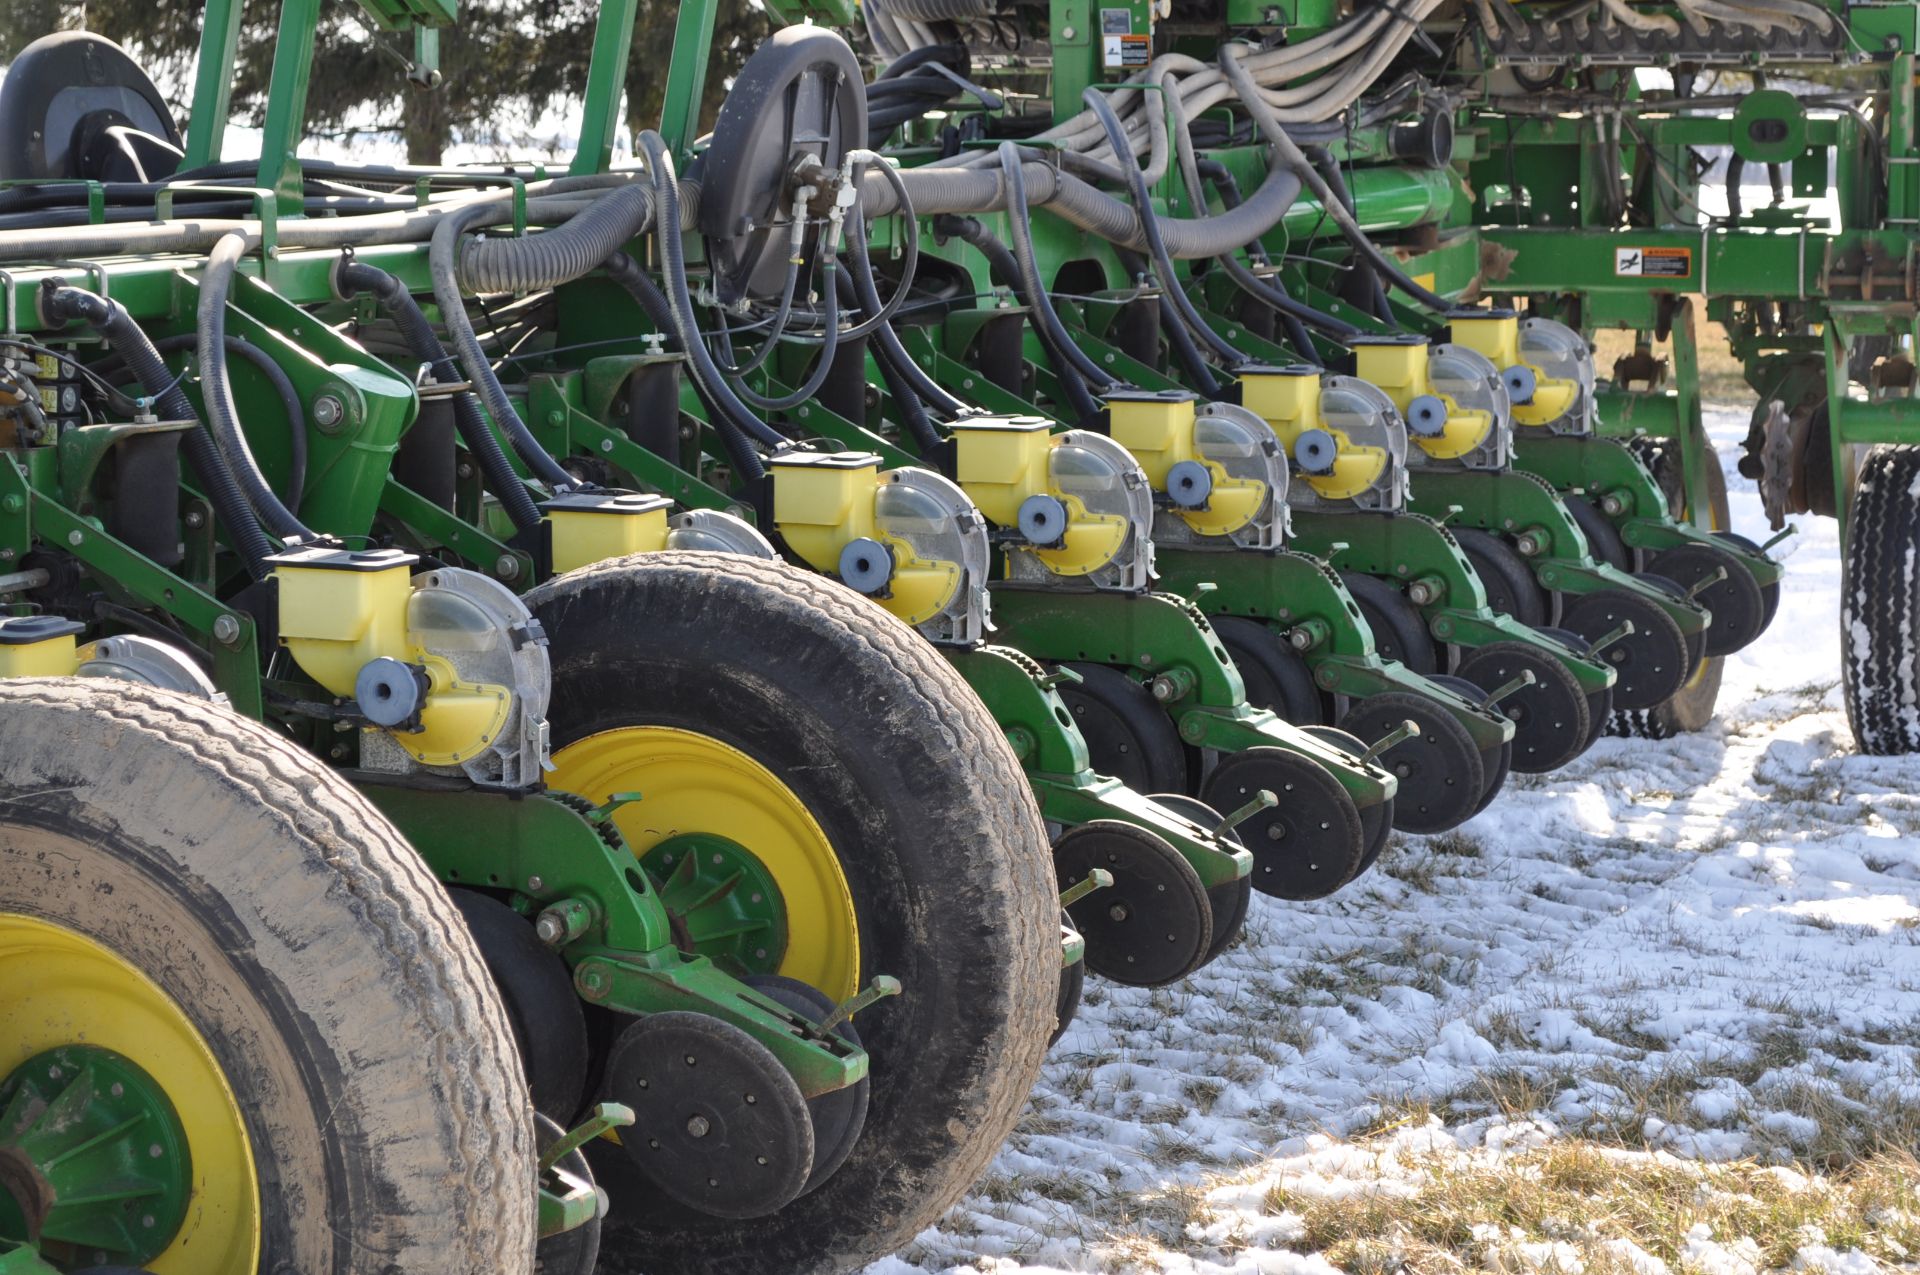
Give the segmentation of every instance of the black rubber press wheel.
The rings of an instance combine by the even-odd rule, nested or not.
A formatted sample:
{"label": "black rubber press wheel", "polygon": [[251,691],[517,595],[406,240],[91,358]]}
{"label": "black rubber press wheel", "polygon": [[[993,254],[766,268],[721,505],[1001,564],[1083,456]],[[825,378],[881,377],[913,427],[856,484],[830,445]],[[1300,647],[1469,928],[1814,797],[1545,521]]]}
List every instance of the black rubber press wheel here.
{"label": "black rubber press wheel", "polygon": [[1250,816],[1236,828],[1254,857],[1253,888],[1274,897],[1302,900],[1328,896],[1352,879],[1359,871],[1368,844],[1359,812],[1351,796],[1325,767],[1310,757],[1271,747],[1258,747],[1223,757],[1202,785],[1201,799],[1210,806],[1232,812],[1242,809],[1263,790],[1272,791],[1279,804]]}
{"label": "black rubber press wheel", "polygon": [[1267,624],[1243,617],[1221,616],[1212,618],[1213,627],[1230,654],[1245,683],[1247,701],[1257,707],[1269,709],[1288,722],[1303,727],[1322,723],[1325,706],[1307,661]]}
{"label": "black rubber press wheel", "polygon": [[1452,829],[1473,816],[1485,787],[1485,766],[1469,732],[1449,713],[1426,697],[1398,691],[1390,691],[1354,701],[1340,723],[1342,729],[1373,744],[1411,720],[1420,727],[1420,734],[1391,747],[1376,762],[1398,776],[1399,788],[1395,800],[1395,826],[1405,832],[1428,834]]}

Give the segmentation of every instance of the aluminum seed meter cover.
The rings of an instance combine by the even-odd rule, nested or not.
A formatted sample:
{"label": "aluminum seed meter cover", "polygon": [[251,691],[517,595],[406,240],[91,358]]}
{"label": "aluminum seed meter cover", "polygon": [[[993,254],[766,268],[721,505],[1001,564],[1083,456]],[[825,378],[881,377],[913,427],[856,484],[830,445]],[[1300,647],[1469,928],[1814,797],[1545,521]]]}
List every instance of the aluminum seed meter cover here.
{"label": "aluminum seed meter cover", "polygon": [[1516,418],[1522,426],[1543,428],[1558,435],[1585,435],[1592,434],[1596,371],[1592,352],[1583,336],[1568,326],[1547,318],[1527,318],[1519,324],[1519,352],[1524,363],[1537,370],[1541,378],[1574,383],[1577,391],[1565,409],[1551,415],[1529,410],[1526,396],[1515,392]]}
{"label": "aluminum seed meter cover", "polygon": [[1096,521],[1109,529],[1110,551],[1101,553],[1098,561],[1066,561],[1043,544],[1017,547],[1010,554],[1010,576],[1017,580],[1058,582],[1064,573],[1099,589],[1137,592],[1149,588],[1154,577],[1152,528],[1154,500],[1146,476],[1130,452],[1107,436],[1084,429],[1063,432],[1048,454],[1051,487],[1078,506],[1069,516],[1075,527]]}
{"label": "aluminum seed meter cover", "polygon": [[1268,424],[1258,414],[1239,404],[1211,401],[1199,407],[1194,424],[1194,451],[1206,461],[1223,469],[1230,480],[1259,484],[1266,492],[1249,521],[1221,536],[1200,535],[1177,507],[1157,511],[1153,537],[1156,543],[1265,549],[1281,548],[1290,531],[1288,502],[1289,467],[1286,455]]}
{"label": "aluminum seed meter cover", "polygon": [[1295,507],[1331,510],[1397,511],[1404,508],[1408,494],[1407,461],[1408,439],[1406,425],[1391,399],[1379,387],[1351,376],[1324,376],[1318,401],[1319,424],[1299,432],[1292,449],[1292,482],[1289,499]]}
{"label": "aluminum seed meter cover", "polygon": [[1428,379],[1432,389],[1449,399],[1462,414],[1484,414],[1485,426],[1472,438],[1448,438],[1445,447],[1414,436],[1416,450],[1409,457],[1416,466],[1434,463],[1476,470],[1504,470],[1510,463],[1513,426],[1511,397],[1508,384],[1493,361],[1480,352],[1463,345],[1447,343],[1433,346],[1429,351]]}
{"label": "aluminum seed meter cover", "polygon": [[950,591],[933,617],[906,617],[930,640],[949,645],[973,645],[985,639],[988,616],[987,590],[990,550],[986,525],[970,497],[957,484],[932,470],[912,467],[889,471],[875,495],[874,520],[877,531],[911,547],[912,561],[957,568]]}

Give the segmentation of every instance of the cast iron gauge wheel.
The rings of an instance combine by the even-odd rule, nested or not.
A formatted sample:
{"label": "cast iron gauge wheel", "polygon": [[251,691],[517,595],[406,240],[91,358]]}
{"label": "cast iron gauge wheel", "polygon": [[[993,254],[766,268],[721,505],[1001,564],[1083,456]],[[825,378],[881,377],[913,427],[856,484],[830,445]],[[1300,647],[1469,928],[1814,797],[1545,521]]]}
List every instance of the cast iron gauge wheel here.
{"label": "cast iron gauge wheel", "polygon": [[[1706,649],[1711,629],[1710,623],[1707,628],[1683,637],[1689,668],[1697,668],[1707,657]],[[1686,591],[1674,580],[1650,571],[1643,571],[1636,578],[1662,592],[1677,600],[1687,599]]]}
{"label": "cast iron gauge wheel", "polygon": [[[1390,842],[1394,826],[1393,819],[1397,796],[1360,810],[1363,831],[1364,849],[1357,876],[1370,869]],[[1305,728],[1308,734],[1355,756],[1362,755],[1366,749],[1366,743],[1350,733],[1331,726],[1314,726]]]}
{"label": "cast iron gauge wheel", "polygon": [[1561,626],[1580,635],[1589,646],[1618,629],[1623,621],[1632,621],[1634,632],[1618,639],[1599,653],[1598,660],[1615,668],[1618,677],[1613,689],[1614,706],[1620,710],[1644,710],[1658,706],[1680,690],[1693,667],[1688,658],[1687,644],[1676,622],[1654,600],[1638,594],[1609,589],[1566,599]]}
{"label": "cast iron gauge wheel", "polygon": [[1456,672],[1472,686],[1464,693],[1481,697],[1509,684],[1525,672],[1533,673],[1534,683],[1511,691],[1494,707],[1515,722],[1513,741],[1513,768],[1527,774],[1547,773],[1569,763],[1583,752],[1591,735],[1592,721],[1587,697],[1565,663],[1541,647],[1517,641],[1501,641],[1468,652]]}
{"label": "cast iron gauge wheel", "polygon": [[565,1126],[580,1112],[590,1058],[584,1012],[565,962],[539,939],[530,920],[498,900],[469,889],[456,888],[448,891],[499,990],[537,1112]]}
{"label": "cast iron gauge wheel", "polygon": [[[132,1247],[93,1243],[104,1264],[209,1275],[352,1270],[378,1251],[380,1264],[431,1275],[530,1270],[535,1256],[533,1113],[505,1013],[464,923],[411,845],[354,787],[283,736],[211,703],[121,681],[0,681],[0,1017],[14,1062],[56,1052],[124,1085],[112,1099],[92,1085],[84,1108],[109,1120],[106,1130],[80,1122],[10,1139],[10,1155],[55,1159],[66,1131],[139,1139],[121,1148],[95,1140],[117,1182],[122,1151],[163,1194],[133,1201]],[[65,1157],[60,1175],[73,1191],[110,1185],[88,1177],[101,1158]],[[30,1073],[42,1096],[82,1074]],[[149,1241],[139,1218],[152,1212],[163,1235]],[[0,1094],[29,1079],[0,1070]],[[460,1207],[448,1208],[448,1182],[460,1182]],[[169,1221],[155,1206],[164,1199],[179,1206]]]}
{"label": "cast iron gauge wheel", "polygon": [[1530,627],[1545,623],[1548,618],[1548,600],[1526,559],[1504,540],[1478,528],[1458,528],[1452,533],[1479,577],[1491,608],[1498,613],[1508,615]]}
{"label": "cast iron gauge wheel", "polygon": [[[1253,890],[1252,877],[1251,872],[1233,882],[1209,888],[1207,892],[1212,914],[1212,939],[1202,965],[1209,963],[1223,953],[1241,934],[1247,917]],[[1183,794],[1157,793],[1150,796],[1152,801],[1207,829],[1217,828],[1223,816],[1203,801]],[[1215,833],[1217,838],[1238,847],[1246,845],[1235,828]]]}
{"label": "cast iron gauge wheel", "polygon": [[[1483,790],[1474,810],[1476,815],[1487,809],[1502,789],[1512,769],[1515,755],[1515,739],[1508,739],[1492,749],[1482,749],[1480,753],[1484,773]],[[1452,674],[1439,674],[1430,679],[1437,684],[1471,699],[1479,698],[1480,688],[1466,677]]]}
{"label": "cast iron gauge wheel", "polygon": [[1090,972],[1128,986],[1160,986],[1180,979],[1205,963],[1212,939],[1212,910],[1208,894],[1191,865],[1168,842],[1149,830],[1115,820],[1096,820],[1066,831],[1053,846],[1061,889],[1085,879],[1097,867],[1113,874],[1113,885],[1092,892],[1067,909],[1086,942],[1085,964]]}
{"label": "cast iron gauge wheel", "polygon": [[620,1131],[621,1146],[654,1190],[656,1204],[665,1199],[708,1216],[747,1219],[768,1217],[799,1196],[812,1172],[814,1149],[812,1122],[799,1087],[773,1054],[746,1032],[709,1014],[668,1010],[633,1021],[616,1039],[606,1061],[604,1093],[634,1110],[634,1124]]}
{"label": "cast iron gauge wheel", "polygon": [[[1058,1042],[1075,1019],[1082,1001],[1087,963],[1082,959],[1062,967],[1056,1002],[1055,1024],[1049,1039],[1049,1047]],[[1073,928],[1071,919],[1063,909],[1060,914],[1063,930]]]}
{"label": "cast iron gauge wheel", "polygon": [[[838,1002],[882,973],[899,979],[904,992],[862,1011],[855,1020],[872,1062],[866,1129],[838,1172],[773,1216],[739,1223],[679,1209],[668,1222],[634,1215],[637,1196],[603,1172],[612,1202],[601,1257],[603,1270],[781,1272],[873,1261],[898,1249],[945,1210],[978,1177],[1011,1130],[1038,1073],[1055,1018],[1060,972],[1059,902],[1047,836],[1024,775],[996,723],[950,665],[913,631],[844,587],[780,563],[725,554],[667,551],[604,562],[543,584],[527,597],[550,642],[555,787],[601,803],[617,792],[644,794],[611,816],[643,867],[671,857],[675,866],[654,878],[674,888],[689,846],[766,886],[762,903],[692,943],[697,952],[720,952],[739,970],[797,977]],[[743,945],[724,935],[747,922],[768,941]]]}
{"label": "cast iron gauge wheel", "polygon": [[1367,847],[1361,816],[1351,796],[1325,767],[1309,757],[1270,747],[1258,747],[1223,757],[1201,786],[1201,800],[1213,808],[1234,811],[1243,807],[1263,789],[1273,792],[1279,803],[1248,818],[1235,829],[1254,857],[1253,888],[1273,897],[1304,901],[1330,895],[1357,875]]}
{"label": "cast iron gauge wheel", "polygon": [[1307,661],[1280,635],[1264,622],[1242,617],[1211,616],[1212,625],[1231,656],[1245,683],[1247,701],[1257,707],[1267,708],[1294,725],[1307,726],[1322,724],[1326,707]]}
{"label": "cast iron gauge wheel", "polygon": [[[1613,716],[1613,688],[1609,686],[1585,693],[1588,712],[1588,731],[1580,750],[1582,754],[1591,748],[1607,730]],[[1558,642],[1583,658],[1591,658],[1591,645],[1581,635],[1568,629],[1556,627],[1541,627],[1537,632]]]}
{"label": "cast iron gauge wheel", "polygon": [[1609,518],[1589,498],[1573,495],[1564,495],[1562,499],[1574,521],[1587,541],[1589,554],[1597,562],[1628,572],[1632,571],[1633,559],[1618,530]]}
{"label": "cast iron gauge wheel", "polygon": [[[1761,587],[1763,607],[1761,628],[1762,633],[1769,627],[1777,614],[1781,595],[1781,582],[1776,580]],[[1728,530],[1715,530],[1712,535],[1755,555],[1763,555],[1764,551],[1759,544],[1747,536]]]}
{"label": "cast iron gauge wheel", "polygon": [[[1705,728],[1712,719],[1723,677],[1721,658],[1697,658],[1704,639],[1695,639],[1690,645],[1696,654],[1684,683],[1672,696],[1648,709],[1615,712],[1608,728],[1616,734],[1651,738],[1667,738]],[[1688,521],[1692,517],[1678,473],[1678,449],[1662,446],[1649,460],[1655,477],[1665,491],[1675,518]],[[1706,468],[1707,526],[1718,529],[1727,527],[1731,519],[1723,470],[1716,464]],[[1824,458],[1827,453],[1822,447],[1813,454]],[[1658,581],[1658,576],[1645,576],[1650,580]]]}
{"label": "cast iron gauge wheel", "polygon": [[1766,601],[1759,584],[1734,555],[1716,546],[1691,543],[1668,548],[1650,558],[1646,573],[1669,579],[1686,591],[1721,569],[1726,577],[1692,595],[1695,601],[1709,610],[1712,618],[1704,636],[1704,653],[1708,656],[1727,656],[1749,646],[1765,628],[1768,617]]}
{"label": "cast iron gauge wheel", "polygon": [[1399,691],[1391,691],[1353,701],[1339,727],[1369,743],[1378,741],[1411,719],[1422,732],[1388,749],[1375,761],[1400,778],[1395,804],[1395,827],[1407,833],[1430,834],[1454,828],[1472,816],[1479,803],[1486,779],[1482,758],[1469,733],[1452,715],[1425,697]]}
{"label": "cast iron gauge wheel", "polygon": [[1145,686],[1107,665],[1075,662],[1064,666],[1081,677],[1080,683],[1064,682],[1056,687],[1086,741],[1093,770],[1117,778],[1137,792],[1187,788],[1187,754],[1174,723]]}
{"label": "cast iron gauge wheel", "polygon": [[[597,1264],[603,1220],[597,1212],[595,1217],[580,1227],[539,1240],[536,1252],[534,1275],[593,1275]],[[562,1157],[555,1167],[574,1179],[593,1186],[595,1180],[585,1153],[578,1147]],[[566,1132],[560,1125],[543,1114],[536,1114],[536,1143],[542,1153]]]}
{"label": "cast iron gauge wheel", "polygon": [[1375,577],[1355,572],[1341,571],[1340,575],[1371,631],[1376,652],[1382,659],[1396,661],[1417,673],[1429,674],[1437,670],[1436,650],[1422,614],[1399,590]]}
{"label": "cast iron gauge wheel", "polygon": [[[838,1170],[857,1143],[870,1102],[871,1076],[851,1085],[806,1100],[814,1134],[813,1168],[803,1192],[814,1189]],[[817,1023],[824,1022],[838,1007],[832,999],[806,983],[779,975],[750,975],[743,981],[779,1003]],[[863,1044],[851,1018],[838,1023],[832,1033],[858,1048]]]}

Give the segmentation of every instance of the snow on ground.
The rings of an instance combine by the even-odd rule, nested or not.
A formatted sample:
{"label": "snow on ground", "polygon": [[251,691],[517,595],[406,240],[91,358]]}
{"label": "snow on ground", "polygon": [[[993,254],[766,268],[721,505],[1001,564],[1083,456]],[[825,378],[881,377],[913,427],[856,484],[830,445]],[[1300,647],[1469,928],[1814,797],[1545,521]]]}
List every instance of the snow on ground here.
{"label": "snow on ground", "polygon": [[[1559,774],[1513,779],[1498,802],[1453,837],[1402,842],[1368,876],[1329,900],[1294,906],[1257,896],[1245,939],[1221,960],[1174,989],[1135,990],[1089,981],[1086,1008],[1053,1052],[1027,1118],[976,1190],[938,1226],[871,1275],[947,1270],[1326,1271],[1326,1261],[1297,1250],[1298,1218],[1269,1195],[1276,1183],[1316,1196],[1416,1189],[1406,1146],[1480,1158],[1575,1135],[1701,1160],[1840,1167],[1878,1133],[1914,1129],[1920,1082],[1920,761],[1854,756],[1839,694],[1837,525],[1807,517],[1778,552],[1790,560],[1780,618],[1756,646],[1729,661],[1717,720],[1707,732],[1666,742],[1607,739]],[[1732,470],[1747,415],[1719,409],[1708,420],[1727,469],[1736,529],[1766,539],[1755,486]],[[1686,1240],[1688,1269],[1752,1270],[1751,1253],[1701,1234]],[[1799,1264],[1874,1270],[1860,1254],[1828,1251],[1811,1235]],[[1667,1269],[1628,1253],[1624,1268]],[[1521,1264],[1552,1264],[1550,1250]]]}

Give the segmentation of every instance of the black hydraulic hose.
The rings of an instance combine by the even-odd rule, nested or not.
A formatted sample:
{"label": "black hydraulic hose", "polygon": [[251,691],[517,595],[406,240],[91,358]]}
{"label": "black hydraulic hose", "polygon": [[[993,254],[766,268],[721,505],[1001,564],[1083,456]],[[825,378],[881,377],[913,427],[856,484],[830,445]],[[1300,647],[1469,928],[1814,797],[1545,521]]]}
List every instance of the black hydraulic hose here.
{"label": "black hydraulic hose", "polygon": [[[1273,307],[1285,318],[1311,326],[1336,340],[1343,340],[1360,334],[1361,328],[1291,297],[1277,278],[1261,279],[1229,253],[1219,259],[1230,275],[1243,289]],[[1218,175],[1208,174],[1221,192],[1223,201],[1229,208],[1238,205],[1240,197],[1237,184],[1223,165]],[[1298,342],[1307,339],[1304,330],[1295,334],[1291,325],[1288,331],[1303,355],[1317,362],[1309,339],[1303,347]],[[1256,240],[1249,243],[1247,250],[1265,265],[1267,260],[1264,248]]]}
{"label": "black hydraulic hose", "polygon": [[[895,408],[922,456],[941,443],[943,437],[914,387],[901,373],[897,365],[877,347],[872,351]],[[848,299],[857,303],[859,287],[849,272],[840,279],[840,286],[848,295]],[[890,325],[883,331],[892,332]]]}
{"label": "black hydraulic hose", "polygon": [[[226,338],[227,353],[240,357],[258,370],[269,381],[282,404],[288,423],[289,468],[287,505],[297,512],[303,494],[309,458],[305,411],[297,390],[283,368],[262,348],[230,333]],[[195,348],[198,340],[197,333],[183,333],[164,337],[152,342],[154,350],[163,356]],[[115,352],[88,367],[97,374],[106,376],[125,365],[125,360]]]}
{"label": "black hydraulic hose", "polygon": [[1222,46],[1217,64],[1286,166],[1292,170],[1321,203],[1353,248],[1387,279],[1425,307],[1443,314],[1454,308],[1451,302],[1412,280],[1361,229],[1356,220],[1290,136],[1271,107],[1266,104],[1255,81],[1240,62],[1235,45]]}
{"label": "black hydraulic hose", "polygon": [[[412,356],[428,364],[435,379],[444,384],[458,383],[461,371],[406,286],[392,274],[362,262],[345,259],[338,269],[335,279],[342,297],[351,297],[362,291],[371,293],[398,328]],[[477,398],[469,389],[456,395],[452,404],[456,429],[479,465],[487,487],[499,499],[516,529],[526,530],[541,523],[541,515],[492,428],[488,424]]]}
{"label": "black hydraulic hose", "polygon": [[1007,215],[1011,233],[1013,253],[1026,295],[1023,299],[1033,312],[1043,339],[1062,368],[1071,368],[1093,388],[1107,390],[1118,384],[1105,370],[1074,343],[1065,328],[1040,277],[1033,240],[1021,161],[1014,143],[1006,141],[1000,144],[998,152],[1007,192]]}
{"label": "black hydraulic hose", "polygon": [[1123,127],[1102,93],[1091,87],[1083,91],[1083,100],[1096,116],[1117,156],[1126,157],[1120,165],[1151,257],[1160,276],[1162,296],[1170,299],[1173,315],[1224,359],[1235,365],[1247,362],[1245,355],[1208,325],[1185,292],[1159,229],[1159,219],[1142,171],[1132,159],[1132,150]]}
{"label": "black hydraulic hose", "polygon": [[466,378],[478,388],[486,408],[530,474],[558,492],[578,488],[580,481],[558,464],[533,435],[516,410],[485,353],[466,311],[461,285],[456,275],[456,256],[461,235],[471,223],[498,211],[482,203],[449,215],[435,228],[429,253],[429,265],[436,301]]}
{"label": "black hydraulic hose", "polygon": [[666,285],[664,292],[670,307],[671,332],[679,336],[697,385],[716,410],[716,417],[727,416],[745,433],[772,447],[781,448],[791,445],[747,407],[732,390],[716,366],[700,334],[687,281],[684,246],[681,232],[678,184],[671,156],[663,138],[654,130],[641,131],[638,140],[647,157],[657,203],[656,227]]}
{"label": "black hydraulic hose", "polygon": [[1215,369],[1205,359],[1178,311],[1166,292],[1162,291],[1158,304],[1163,329],[1167,332],[1172,350],[1200,394],[1209,399],[1218,399],[1223,389],[1215,374]]}
{"label": "black hydraulic hose", "polygon": [[[874,331],[874,352],[884,371],[889,367],[912,388],[915,398],[923,404],[931,403],[933,408],[950,419],[966,414],[970,406],[937,383],[910,356],[901,342],[897,331],[890,321],[879,324]],[[857,207],[850,212],[848,226],[851,281],[860,305],[869,312],[876,312],[879,306],[878,283],[874,273],[866,238],[864,216]],[[897,295],[904,297],[908,291],[904,279]]]}
{"label": "black hydraulic hose", "polygon": [[227,367],[226,309],[233,276],[248,247],[245,235],[225,235],[214,247],[202,272],[196,316],[197,347],[207,424],[216,444],[233,470],[250,504],[258,511],[268,530],[281,540],[315,540],[316,534],[281,500],[261,470],[241,426]]}
{"label": "black hydraulic hose", "polygon": [[824,333],[815,365],[805,382],[787,394],[778,396],[763,396],[742,380],[735,379],[734,390],[743,401],[757,408],[775,411],[789,409],[814,398],[825,383],[843,334],[840,327],[839,290],[835,281],[838,271],[838,263],[830,258],[821,264],[828,281],[822,290],[823,328]]}
{"label": "black hydraulic hose", "polygon": [[[608,278],[629,293],[667,338],[670,348],[685,351],[685,342],[680,338],[670,302],[638,263],[624,251],[613,254],[604,264]],[[712,423],[738,474],[745,479],[757,479],[765,475],[764,464],[747,433],[725,407],[708,394],[704,385],[696,376],[695,387],[708,408]]]}
{"label": "black hydraulic hose", "polygon": [[[1353,265],[1357,287],[1365,298],[1365,307],[1378,319],[1391,325],[1396,322],[1380,273],[1366,256],[1357,253]],[[1304,151],[1348,214],[1357,218],[1357,205],[1345,180],[1339,165],[1324,147],[1313,147]]]}
{"label": "black hydraulic hose", "polygon": [[969,216],[943,214],[934,220],[935,232],[944,237],[958,238],[975,248],[987,261],[991,278],[1007,288],[1017,290],[1020,286],[1019,269],[1011,251],[976,218]]}
{"label": "black hydraulic hose", "polygon": [[[146,335],[121,304],[49,278],[43,285],[39,303],[43,317],[57,326],[79,319],[93,329],[125,362],[166,418],[177,420],[199,420],[184,392]],[[275,549],[202,421],[183,438],[182,446],[222,525],[227,529],[251,579],[261,581],[271,572],[266,560]]]}

